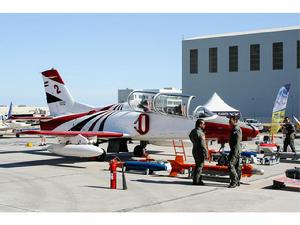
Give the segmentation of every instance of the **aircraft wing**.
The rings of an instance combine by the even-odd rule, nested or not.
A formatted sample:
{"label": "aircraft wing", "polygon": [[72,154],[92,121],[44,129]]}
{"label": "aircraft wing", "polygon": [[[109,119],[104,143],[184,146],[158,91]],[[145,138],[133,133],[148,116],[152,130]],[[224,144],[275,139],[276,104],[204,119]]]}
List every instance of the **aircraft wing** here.
{"label": "aircraft wing", "polygon": [[42,120],[53,119],[53,117],[47,116],[12,116],[8,119],[12,120],[25,121],[33,121],[38,120],[38,121]]}
{"label": "aircraft wing", "polygon": [[105,139],[118,138],[127,138],[131,137],[127,134],[115,132],[97,131],[99,132],[89,131],[56,131],[38,130],[30,130],[26,131],[23,131],[19,133],[21,134],[36,135],[55,136],[69,137],[79,135],[79,134],[85,137],[96,137]]}

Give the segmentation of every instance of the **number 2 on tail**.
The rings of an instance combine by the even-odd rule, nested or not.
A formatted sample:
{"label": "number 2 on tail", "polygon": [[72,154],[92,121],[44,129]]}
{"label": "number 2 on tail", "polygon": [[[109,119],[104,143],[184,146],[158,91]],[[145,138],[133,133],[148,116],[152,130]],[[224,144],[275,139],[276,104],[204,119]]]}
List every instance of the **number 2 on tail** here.
{"label": "number 2 on tail", "polygon": [[61,92],[58,85],[54,85],[54,89],[55,89],[57,94],[60,94]]}

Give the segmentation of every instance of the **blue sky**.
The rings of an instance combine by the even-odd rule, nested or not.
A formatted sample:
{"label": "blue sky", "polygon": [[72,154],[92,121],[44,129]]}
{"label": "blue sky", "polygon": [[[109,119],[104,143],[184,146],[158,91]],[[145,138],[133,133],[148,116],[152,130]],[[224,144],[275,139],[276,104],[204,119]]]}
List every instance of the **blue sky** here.
{"label": "blue sky", "polygon": [[117,88],[153,88],[172,87],[181,88],[181,42],[183,38],[201,35],[213,34],[300,25],[300,14],[201,14],[0,14],[0,76],[1,80],[0,97],[0,104],[9,104],[10,100],[17,104],[37,105],[39,106],[46,105],[45,97],[40,72],[53,67],[58,69],[74,97],[79,101],[97,106],[117,102]]}

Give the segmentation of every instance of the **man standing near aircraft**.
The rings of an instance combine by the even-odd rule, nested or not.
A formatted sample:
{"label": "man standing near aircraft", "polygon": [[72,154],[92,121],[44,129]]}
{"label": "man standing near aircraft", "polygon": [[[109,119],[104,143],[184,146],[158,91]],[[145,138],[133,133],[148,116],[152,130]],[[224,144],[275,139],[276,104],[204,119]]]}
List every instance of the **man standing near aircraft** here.
{"label": "man standing near aircraft", "polygon": [[242,136],[242,132],[240,127],[238,125],[238,117],[236,116],[231,116],[229,120],[229,123],[232,128],[232,129],[229,142],[230,148],[229,159],[228,157],[229,162],[228,166],[230,175],[230,184],[227,188],[235,188],[235,187],[240,185],[241,172],[240,159],[240,152]]}
{"label": "man standing near aircraft", "polygon": [[195,169],[193,175],[193,185],[204,185],[203,181],[202,180],[202,174],[201,176],[203,166],[204,164],[205,158],[207,158],[208,153],[206,145],[204,130],[205,128],[205,124],[204,120],[200,119],[198,119],[195,124],[195,128],[190,132],[189,137],[193,145],[192,153],[195,161]]}
{"label": "man standing near aircraft", "polygon": [[284,123],[283,128],[283,134],[285,134],[284,144],[283,151],[283,152],[287,152],[287,150],[288,144],[293,152],[295,153],[294,139],[295,139],[295,131],[296,131],[294,126],[291,122],[288,117],[285,117],[283,123]]}

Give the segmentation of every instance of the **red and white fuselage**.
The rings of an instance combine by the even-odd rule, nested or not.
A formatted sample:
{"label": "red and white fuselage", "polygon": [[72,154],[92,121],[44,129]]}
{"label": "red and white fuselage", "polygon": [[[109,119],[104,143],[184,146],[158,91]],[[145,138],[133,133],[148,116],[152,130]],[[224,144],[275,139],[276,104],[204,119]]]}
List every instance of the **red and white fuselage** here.
{"label": "red and white fuselage", "polygon": [[[75,156],[87,157],[101,155],[104,151],[96,146],[90,147],[90,146],[97,143],[97,139],[104,139],[108,140],[119,139],[128,139],[160,145],[167,145],[178,139],[184,140],[188,140],[189,132],[195,127],[195,121],[199,118],[203,119],[206,123],[206,139],[215,139],[223,143],[228,142],[230,136],[231,130],[228,119],[211,113],[205,109],[197,107],[192,113],[189,108],[193,96],[178,95],[155,93],[148,92],[136,93],[141,98],[135,99],[132,92],[127,103],[116,104],[101,108],[97,108],[77,102],[73,98],[64,83],[57,70],[52,69],[42,72],[47,102],[51,114],[53,118],[40,121],[41,130],[25,132],[28,134],[51,135],[59,138],[59,143],[48,150],[57,154]],[[247,140],[256,137],[258,130],[244,123],[239,122],[243,133],[243,140]]]}
{"label": "red and white fuselage", "polygon": [[[58,117],[50,120],[41,121],[41,129],[49,131],[70,131],[93,132],[115,132],[125,134],[132,139],[151,142],[155,143],[161,140],[188,139],[188,134],[194,126],[196,120],[183,117],[176,117],[163,115],[153,112],[124,111],[108,110],[102,110],[100,111],[95,111]],[[231,130],[227,118],[221,117],[213,114],[211,117],[203,118],[206,123],[206,139],[217,139],[221,142],[227,142],[229,138]],[[240,124],[243,134],[243,140],[247,140],[255,137],[258,133],[257,129],[242,123]]]}

